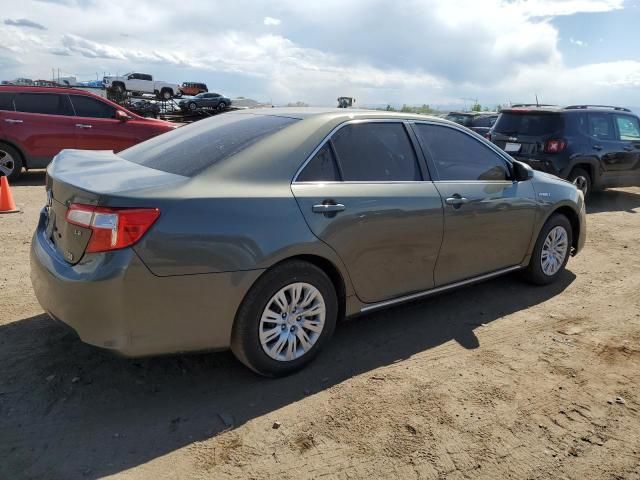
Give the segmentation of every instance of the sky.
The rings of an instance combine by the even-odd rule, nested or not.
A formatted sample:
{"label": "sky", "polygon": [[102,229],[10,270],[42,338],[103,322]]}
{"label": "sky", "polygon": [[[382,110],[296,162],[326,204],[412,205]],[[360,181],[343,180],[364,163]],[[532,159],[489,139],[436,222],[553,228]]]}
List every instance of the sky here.
{"label": "sky", "polygon": [[0,0],[0,80],[22,77],[51,79],[53,72],[87,81],[111,74],[139,71],[169,82],[204,81],[213,90],[233,97],[242,96],[277,104],[300,101],[319,106],[335,105],[336,96],[355,96],[357,105],[395,105],[470,106],[476,98],[483,106],[536,101],[561,104],[583,103],[640,106],[640,51],[637,34],[640,17],[640,0],[395,0],[227,0],[139,0],[123,2],[91,0]]}

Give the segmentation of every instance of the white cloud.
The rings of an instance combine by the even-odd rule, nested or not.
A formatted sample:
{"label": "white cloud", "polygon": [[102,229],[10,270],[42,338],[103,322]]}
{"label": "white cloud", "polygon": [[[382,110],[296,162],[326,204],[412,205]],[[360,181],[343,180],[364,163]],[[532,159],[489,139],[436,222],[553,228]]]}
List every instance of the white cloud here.
{"label": "white cloud", "polygon": [[[3,58],[1,75],[47,77],[52,67],[90,77],[129,70],[146,71],[168,81],[204,80],[229,94],[254,95],[280,102],[301,100],[314,104],[332,104],[338,95],[356,96],[359,103],[456,103],[463,97],[479,97],[485,103],[525,100],[538,93],[559,102],[599,101],[600,97],[618,97],[617,103],[640,104],[638,63],[634,60],[568,67],[562,51],[558,27],[551,20],[556,16],[567,16],[581,12],[604,12],[623,8],[623,0],[433,0],[412,0],[401,8],[389,9],[385,0],[271,0],[258,3],[248,0],[212,4],[209,0],[191,0],[169,15],[174,0],[138,0],[125,9],[111,9],[107,0],[51,0],[43,2],[0,0],[0,7],[11,8],[13,18],[26,18],[47,26],[47,31],[0,26],[0,42]],[[277,27],[276,34],[265,34],[264,26]],[[585,41],[571,38],[571,44],[587,47]],[[384,11],[384,28],[380,28],[380,11]]]}
{"label": "white cloud", "polygon": [[267,26],[277,26],[281,24],[281,20],[273,17],[267,16],[263,18],[263,24]]}

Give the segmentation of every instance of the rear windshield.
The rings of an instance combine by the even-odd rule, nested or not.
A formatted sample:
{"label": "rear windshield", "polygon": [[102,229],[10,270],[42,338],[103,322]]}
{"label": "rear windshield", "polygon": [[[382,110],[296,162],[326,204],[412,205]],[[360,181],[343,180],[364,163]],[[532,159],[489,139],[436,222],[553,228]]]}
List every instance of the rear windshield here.
{"label": "rear windshield", "polygon": [[558,114],[544,113],[514,113],[506,112],[501,114],[493,128],[495,132],[513,135],[524,135],[537,136],[555,133],[563,129],[563,120],[562,115]]}
{"label": "rear windshield", "polygon": [[141,165],[170,173],[191,177],[218,162],[237,154],[263,138],[273,134],[297,121],[297,119],[266,115],[238,114],[224,114],[194,123],[143,142],[119,153],[122,158]]}

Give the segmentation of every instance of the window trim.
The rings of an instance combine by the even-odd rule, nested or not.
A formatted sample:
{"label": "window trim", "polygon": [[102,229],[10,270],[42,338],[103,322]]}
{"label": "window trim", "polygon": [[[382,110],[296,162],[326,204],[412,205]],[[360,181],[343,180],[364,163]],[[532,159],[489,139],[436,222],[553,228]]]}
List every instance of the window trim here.
{"label": "window trim", "polygon": [[[450,124],[441,122],[426,120],[409,120],[410,126],[423,124],[443,127],[458,131],[497,154],[506,164],[508,170],[511,177],[513,177],[513,163],[514,159],[510,158],[507,154],[494,144],[486,142],[484,138],[475,132],[458,124]],[[489,183],[500,184],[508,183],[512,184],[516,181],[512,178],[501,180],[442,180],[437,169],[430,152],[423,152],[424,157],[431,171],[433,171],[431,181],[441,183]],[[418,140],[418,145],[422,150],[422,146]],[[413,132],[417,137],[417,133]]]}
{"label": "window trim", "polygon": [[[296,171],[290,184],[312,185],[323,184],[410,184],[433,181],[433,177],[427,164],[427,160],[420,147],[408,119],[386,118],[371,118],[367,119],[355,119],[346,121],[338,125],[331,130],[316,147]],[[385,180],[373,181],[355,181],[351,180],[347,181],[343,180],[335,181],[298,181],[298,177],[308,164],[313,160],[315,156],[324,145],[329,142],[336,161],[337,168],[341,178],[344,178],[340,161],[331,139],[339,130],[349,125],[358,124],[364,123],[399,123],[403,125],[409,141],[414,152],[415,156],[422,178],[421,180],[406,180],[402,181],[398,180],[394,181]]]}

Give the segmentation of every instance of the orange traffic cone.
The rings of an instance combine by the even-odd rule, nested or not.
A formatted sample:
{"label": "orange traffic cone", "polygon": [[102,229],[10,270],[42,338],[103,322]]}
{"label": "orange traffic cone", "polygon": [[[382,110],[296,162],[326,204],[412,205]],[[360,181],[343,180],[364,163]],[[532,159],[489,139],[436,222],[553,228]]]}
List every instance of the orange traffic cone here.
{"label": "orange traffic cone", "polygon": [[8,180],[6,176],[2,175],[0,178],[0,214],[7,213],[15,213],[19,211],[13,199]]}

